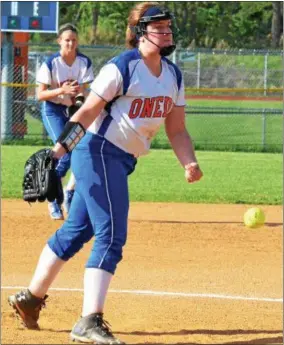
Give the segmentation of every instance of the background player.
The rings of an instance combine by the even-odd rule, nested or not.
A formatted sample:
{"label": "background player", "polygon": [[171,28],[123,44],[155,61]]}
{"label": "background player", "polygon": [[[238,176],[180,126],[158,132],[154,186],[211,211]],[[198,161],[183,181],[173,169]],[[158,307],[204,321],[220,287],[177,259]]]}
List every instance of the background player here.
{"label": "background player", "polygon": [[71,338],[83,342],[94,342],[102,344],[116,344],[120,342],[111,332],[103,317],[104,305],[110,282],[118,264],[122,258],[122,249],[126,241],[129,204],[127,178],[134,170],[137,158],[149,151],[151,140],[164,122],[167,135],[175,153],[184,170],[186,180],[191,183],[197,181],[203,176],[197,163],[191,139],[185,127],[185,102],[182,76],[178,68],[164,57],[175,50],[171,29],[172,17],[169,12],[159,7],[159,3],[142,3],[136,5],[129,15],[126,40],[131,49],[116,57],[103,67],[91,86],[91,92],[83,106],[77,111],[65,128],[53,150],[55,157],[60,158],[68,150],[72,150],[75,141],[84,134],[84,129],[89,129],[72,152],[72,167],[76,180],[76,188],[68,218],[60,229],[51,237],[43,250],[29,288],[9,297],[9,301],[28,328],[38,328],[39,311],[44,303],[48,289],[65,262],[72,258],[95,234],[95,242],[86,266],[84,280],[84,299],[81,317],[72,329]]}
{"label": "background player", "polygon": [[[42,117],[44,125],[51,139],[55,143],[62,131],[66,122],[69,120],[68,115],[68,107],[74,105],[76,98],[81,95],[87,96],[88,92],[86,88],[87,84],[93,81],[93,67],[90,59],[78,51],[78,32],[75,26],[68,23],[60,27],[57,40],[60,47],[60,51],[50,57],[42,65],[37,74],[38,92],[37,96],[40,101],[44,101],[42,109]],[[64,207],[66,212],[69,213],[70,204],[74,194],[75,180],[72,172],[64,194]],[[68,153],[61,158],[58,162],[57,169],[57,173],[62,179],[65,175],[70,167],[70,159],[71,155]],[[63,213],[60,205],[55,201],[48,204],[50,215],[52,219],[63,219]]]}

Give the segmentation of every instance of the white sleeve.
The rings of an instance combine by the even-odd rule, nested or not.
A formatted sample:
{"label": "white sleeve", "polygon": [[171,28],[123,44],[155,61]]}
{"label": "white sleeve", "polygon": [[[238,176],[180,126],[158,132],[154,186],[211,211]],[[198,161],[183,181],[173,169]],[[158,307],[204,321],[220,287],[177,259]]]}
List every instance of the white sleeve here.
{"label": "white sleeve", "polygon": [[184,86],[184,82],[182,77],[181,85],[179,91],[177,95],[177,98],[175,104],[177,106],[185,106],[186,102],[185,103]]}
{"label": "white sleeve", "polygon": [[109,102],[115,97],[122,94],[123,81],[122,76],[115,64],[109,63],[102,68],[90,87],[91,91],[95,92],[96,94],[107,102]]}
{"label": "white sleeve", "polygon": [[90,66],[87,70],[85,74],[82,78],[80,82],[80,83],[85,84],[85,83],[89,83],[93,82],[94,79],[93,68],[91,64]]}
{"label": "white sleeve", "polygon": [[43,63],[37,73],[36,82],[39,83],[45,84],[47,85],[51,85],[51,73],[46,63]]}

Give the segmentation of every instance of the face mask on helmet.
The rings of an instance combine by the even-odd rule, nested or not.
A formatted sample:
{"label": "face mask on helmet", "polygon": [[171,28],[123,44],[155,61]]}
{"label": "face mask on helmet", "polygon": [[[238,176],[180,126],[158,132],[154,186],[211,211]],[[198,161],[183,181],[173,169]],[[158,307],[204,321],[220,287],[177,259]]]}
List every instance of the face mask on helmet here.
{"label": "face mask on helmet", "polygon": [[[168,10],[160,8],[161,7],[151,7],[146,11],[140,19],[138,23],[135,27],[131,28],[133,32],[134,31],[138,38],[142,37],[146,32],[147,34],[147,25],[151,23],[163,20],[171,20],[171,27],[173,38],[173,42],[174,40],[175,28],[173,28],[173,23],[174,17]],[[146,37],[149,41],[155,45],[160,48],[160,55],[163,56],[167,56],[173,53],[173,52],[176,48],[175,44],[165,47],[160,47],[156,44]],[[164,33],[159,33],[162,34]]]}

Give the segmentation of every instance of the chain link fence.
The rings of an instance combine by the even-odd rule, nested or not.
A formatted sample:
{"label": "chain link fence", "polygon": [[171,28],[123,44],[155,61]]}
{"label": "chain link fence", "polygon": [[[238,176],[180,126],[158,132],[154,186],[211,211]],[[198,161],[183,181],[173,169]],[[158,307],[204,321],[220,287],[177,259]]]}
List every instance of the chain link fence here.
{"label": "chain link fence", "polygon": [[206,49],[192,50],[182,50],[178,49],[174,52],[173,61],[180,67],[183,72],[186,87],[191,90],[191,93],[196,92],[209,92],[216,95],[218,92],[234,94],[241,93],[247,95],[252,94],[260,96],[281,95],[283,91],[283,52],[279,51],[247,50],[210,50]]}
{"label": "chain link fence", "polygon": [[[188,129],[193,138],[196,149],[218,150],[263,151],[282,152],[282,116],[281,102],[275,101],[275,97],[281,99],[283,92],[283,74],[282,63],[283,51],[215,50],[206,50],[202,49],[186,50],[177,49],[175,53],[170,57],[180,68],[183,72],[187,96],[194,100],[194,96],[204,96],[204,98],[194,101],[190,100],[186,110],[186,121]],[[35,145],[39,144],[52,145],[41,122],[41,104],[36,99],[36,76],[38,68],[46,58],[58,50],[58,45],[29,45],[29,52],[27,64],[23,66],[15,66],[12,55],[9,59],[1,58],[1,140],[3,144],[14,144]],[[80,51],[92,60],[95,75],[109,59],[123,51],[125,47],[93,46],[80,46]],[[153,148],[169,148],[163,128],[153,142]],[[216,97],[221,98],[225,95],[240,96],[244,99],[239,101],[237,107],[227,100],[209,100],[205,97]],[[246,96],[262,96],[264,100],[261,107],[255,102],[249,102]],[[1,47],[3,56],[5,47]]]}
{"label": "chain link fence", "polygon": [[[283,129],[282,116],[281,110],[277,109],[232,108],[216,107],[217,108],[199,106],[195,107],[186,107],[186,124],[194,143],[195,149],[200,150],[258,152],[282,152]],[[171,148],[163,128],[162,128],[153,142],[153,146],[157,148]]]}

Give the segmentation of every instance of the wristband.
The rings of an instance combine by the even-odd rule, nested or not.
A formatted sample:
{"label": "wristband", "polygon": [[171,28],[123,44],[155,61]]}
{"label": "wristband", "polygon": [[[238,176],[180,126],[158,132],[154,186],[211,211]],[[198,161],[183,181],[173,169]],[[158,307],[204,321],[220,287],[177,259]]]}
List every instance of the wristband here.
{"label": "wristband", "polygon": [[61,134],[57,140],[57,142],[61,144],[67,152],[71,152],[77,144],[85,134],[85,130],[83,126],[78,122],[70,122],[70,121],[66,123],[62,133]]}

